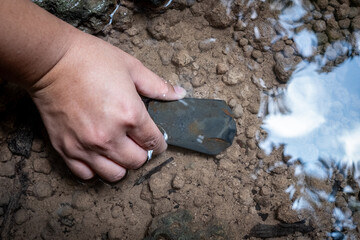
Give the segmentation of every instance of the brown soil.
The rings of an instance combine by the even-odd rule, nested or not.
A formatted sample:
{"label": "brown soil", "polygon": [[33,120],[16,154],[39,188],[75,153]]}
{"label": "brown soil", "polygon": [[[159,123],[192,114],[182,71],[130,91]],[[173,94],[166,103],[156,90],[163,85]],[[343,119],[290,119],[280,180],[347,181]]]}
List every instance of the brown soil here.
{"label": "brown soil", "polygon": [[[263,231],[273,237],[288,226],[283,239],[325,239],[328,232],[333,232],[330,207],[336,206],[345,207],[347,199],[341,198],[334,203],[324,203],[314,212],[296,212],[291,209],[292,202],[285,190],[297,180],[294,176],[294,165],[283,164],[275,168],[271,168],[277,162],[285,163],[287,159],[283,154],[283,148],[275,149],[268,157],[258,146],[258,141],[267,135],[261,128],[261,120],[257,115],[259,108],[261,91],[286,83],[290,73],[285,71],[283,65],[295,66],[301,59],[292,40],[284,37],[274,44],[270,42],[279,32],[267,19],[276,19],[280,11],[269,11],[269,4],[258,1],[251,9],[235,1],[230,15],[220,1],[198,1],[187,6],[176,1],[173,7],[161,13],[150,13],[136,10],[130,1],[118,11],[131,13],[129,19],[119,18],[103,33],[98,36],[138,58],[150,69],[173,84],[179,84],[186,88],[190,97],[224,99],[233,109],[237,124],[237,133],[233,145],[220,155],[213,157],[171,147],[163,154],[152,159],[138,170],[129,172],[125,179],[115,184],[105,183],[98,179],[83,183],[73,176],[51,146],[39,118],[34,122],[26,121],[28,114],[37,114],[28,97],[20,90],[9,84],[1,84],[0,119],[0,219],[2,239],[143,239],[147,236],[151,239],[206,239],[255,239],[261,229],[258,224],[266,224],[274,227]],[[14,139],[19,142],[33,141],[29,159],[11,153],[7,144]],[[173,161],[139,185],[134,185],[137,179],[170,157],[174,157]],[[331,190],[334,181],[319,182],[307,178],[308,185]],[[242,21],[236,21],[234,13],[241,10],[248,21],[254,8],[258,16],[243,25]],[[334,6],[315,8],[316,13],[336,11]],[[322,34],[326,33],[320,23],[308,21],[307,25],[316,24]],[[259,29],[261,36],[258,40],[254,34],[255,25]],[[319,47],[319,52],[323,52],[327,42]],[[259,83],[260,77],[265,82],[266,88]],[[355,221],[359,214],[353,214]],[[353,12],[359,8],[352,7]]]}

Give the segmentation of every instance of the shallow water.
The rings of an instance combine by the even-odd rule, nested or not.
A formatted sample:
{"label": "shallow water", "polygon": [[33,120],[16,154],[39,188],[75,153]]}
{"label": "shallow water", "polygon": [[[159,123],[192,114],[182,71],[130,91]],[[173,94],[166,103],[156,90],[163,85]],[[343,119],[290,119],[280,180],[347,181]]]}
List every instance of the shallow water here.
{"label": "shallow water", "polygon": [[[315,32],[308,29],[295,32],[295,28],[305,25],[303,17],[315,7],[310,4],[305,4],[301,1],[293,1],[290,7],[286,7],[278,2],[273,2],[273,7],[281,10],[280,18],[273,23],[282,25],[282,31],[272,40],[275,42],[284,36],[294,40],[299,54],[304,60],[297,64],[287,84],[269,89],[264,88],[261,94],[261,105],[258,116],[263,119],[262,127],[267,133],[267,137],[261,140],[259,145],[269,155],[274,148],[284,147],[284,155],[289,156],[286,165],[295,165],[295,175],[298,181],[286,190],[294,201],[293,210],[314,210],[314,205],[321,207],[321,201],[336,202],[336,191],[327,191],[323,189],[312,189],[303,182],[305,177],[315,178],[320,181],[333,180],[335,173],[339,173],[344,176],[343,183],[352,178],[360,185],[360,58],[356,54],[360,43],[357,32],[353,32],[354,39],[334,41],[326,46],[322,54],[317,52],[318,40]],[[345,236],[341,232],[357,228],[349,211],[335,207],[331,209],[334,220],[334,231],[328,235],[339,240]],[[339,191],[349,194],[349,198],[354,200],[353,205],[358,201],[356,196],[350,197],[355,193],[350,185],[345,184]],[[342,57],[341,61],[328,67],[330,62]],[[281,163],[275,164],[272,168],[283,165]]]}

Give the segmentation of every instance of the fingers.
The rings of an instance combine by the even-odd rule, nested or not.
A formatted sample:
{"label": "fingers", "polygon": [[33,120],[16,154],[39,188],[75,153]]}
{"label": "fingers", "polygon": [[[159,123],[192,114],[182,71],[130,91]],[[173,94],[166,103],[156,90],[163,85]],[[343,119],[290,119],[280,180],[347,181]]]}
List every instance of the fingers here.
{"label": "fingers", "polygon": [[64,157],[65,162],[69,168],[75,175],[84,180],[88,180],[94,177],[95,175],[95,174],[91,168],[87,165],[81,161],[75,159],[65,158]]}
{"label": "fingers", "polygon": [[142,148],[148,151],[149,150],[153,150],[154,154],[158,154],[166,150],[167,146],[167,143],[166,143],[162,133],[160,131],[149,115],[146,111],[144,111],[144,115],[141,122],[139,122],[135,128],[132,128],[127,131],[127,135],[138,145]]}
{"label": "fingers", "polygon": [[147,158],[147,151],[145,150],[136,143],[130,138],[126,136],[126,140],[118,143],[113,147],[112,146],[112,150],[108,150],[107,152],[102,153],[103,156],[107,158],[112,160],[125,168],[130,169],[136,169],[142,166],[145,162]]}
{"label": "fingers", "polygon": [[113,161],[102,156],[99,155],[94,157],[90,162],[89,160],[89,164],[94,171],[103,179],[110,182],[114,182],[118,181],[124,177],[126,173],[126,169]]}
{"label": "fingers", "polygon": [[162,100],[177,100],[182,98],[186,96],[186,91],[182,87],[176,86],[175,87],[158,76],[140,63],[139,62],[131,73],[131,76],[138,92],[142,95],[150,98]]}

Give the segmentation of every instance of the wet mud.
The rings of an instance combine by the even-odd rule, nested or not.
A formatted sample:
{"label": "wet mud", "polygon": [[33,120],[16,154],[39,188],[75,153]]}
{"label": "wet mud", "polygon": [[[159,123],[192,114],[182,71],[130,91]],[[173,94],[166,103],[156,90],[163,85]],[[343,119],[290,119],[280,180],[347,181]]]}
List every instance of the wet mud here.
{"label": "wet mud", "polygon": [[[307,13],[297,19],[292,19],[293,25],[289,33],[279,22],[284,14],[295,2],[230,1],[214,0],[205,1],[175,0],[166,8],[156,8],[130,1],[122,1],[110,21],[109,15],[116,9],[117,1],[79,1],[87,6],[75,9],[74,16],[68,6],[56,6],[38,1],[40,5],[79,28],[97,36],[136,57],[157,74],[173,84],[183,86],[188,92],[188,97],[219,99],[226,101],[231,108],[237,124],[237,131],[233,144],[226,151],[215,156],[210,156],[170,146],[166,152],[153,158],[138,170],[129,172],[125,179],[115,184],[106,183],[98,179],[83,182],[73,176],[51,146],[44,127],[29,97],[20,89],[8,83],[0,83],[0,222],[2,239],[242,239],[276,238],[281,239],[342,239],[346,235],[354,239],[360,238],[358,224],[360,220],[359,188],[355,178],[347,177],[340,171],[335,171],[331,177],[323,180],[308,176],[303,177],[302,184],[312,190],[323,190],[335,197],[332,201],[321,199],[311,204],[311,208],[295,211],[293,207],[301,193],[297,192],[291,198],[288,188],[300,180],[294,171],[301,161],[289,162],[290,156],[286,155],[283,145],[274,148],[268,156],[259,146],[261,141],[267,137],[267,132],[261,127],[263,118],[258,114],[261,109],[262,93],[285,86],[301,61],[315,61],[317,55],[324,56],[327,60],[319,71],[328,72],[346,60],[359,54],[356,47],[360,25],[360,3],[355,0],[319,0],[305,3]],[[296,44],[298,33],[305,29],[315,33],[317,45],[310,45],[313,51],[307,52]],[[341,209],[348,224],[337,227],[333,208]],[[81,10],[90,8],[90,4],[104,2],[98,13],[87,10],[85,15]],[[345,50],[338,40],[343,40],[353,46],[353,51]],[[154,172],[154,168],[170,158],[174,159]],[[342,191],[348,185],[352,186],[352,194]]]}

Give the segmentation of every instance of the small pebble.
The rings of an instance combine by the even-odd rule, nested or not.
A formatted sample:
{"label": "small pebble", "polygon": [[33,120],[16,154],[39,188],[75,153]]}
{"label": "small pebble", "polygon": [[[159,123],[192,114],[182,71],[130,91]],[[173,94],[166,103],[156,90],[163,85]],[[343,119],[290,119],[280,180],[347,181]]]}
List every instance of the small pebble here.
{"label": "small pebble", "polygon": [[239,39],[239,45],[243,47],[244,46],[248,44],[248,39],[244,38],[240,38],[242,39]]}
{"label": "small pebble", "polygon": [[52,187],[46,182],[38,182],[34,187],[34,192],[36,197],[40,200],[44,199],[51,196],[53,191],[52,192]]}
{"label": "small pebble", "polygon": [[258,50],[254,50],[253,52],[252,50],[252,56],[254,59],[258,59],[263,57],[263,56],[262,52]]}
{"label": "small pebble", "polygon": [[35,158],[33,162],[33,166],[35,171],[40,173],[49,174],[51,172],[52,168],[48,160],[49,159],[43,158]]}
{"label": "small pebble", "polygon": [[26,210],[24,209],[20,209],[15,213],[14,220],[15,218],[15,223],[19,225],[23,224],[24,223],[28,220],[28,215]]}
{"label": "small pebble", "polygon": [[219,74],[221,75],[226,73],[227,71],[228,73],[229,67],[226,63],[218,63],[216,67],[216,71],[218,75]]}
{"label": "small pebble", "polygon": [[241,118],[243,114],[243,107],[239,104],[237,104],[233,109],[233,111],[232,109],[235,118]]}
{"label": "small pebble", "polygon": [[183,188],[185,184],[185,180],[184,177],[179,174],[177,174],[174,178],[172,182],[172,187],[175,189],[179,189]]}
{"label": "small pebble", "polygon": [[222,79],[224,83],[226,83],[228,85],[235,85],[244,80],[245,75],[244,74],[240,69],[237,68],[233,68],[228,71],[227,75],[224,75]]}
{"label": "small pebble", "polygon": [[112,217],[116,219],[116,218],[120,217],[123,212],[122,208],[119,206],[115,205],[111,210],[111,213]]}

